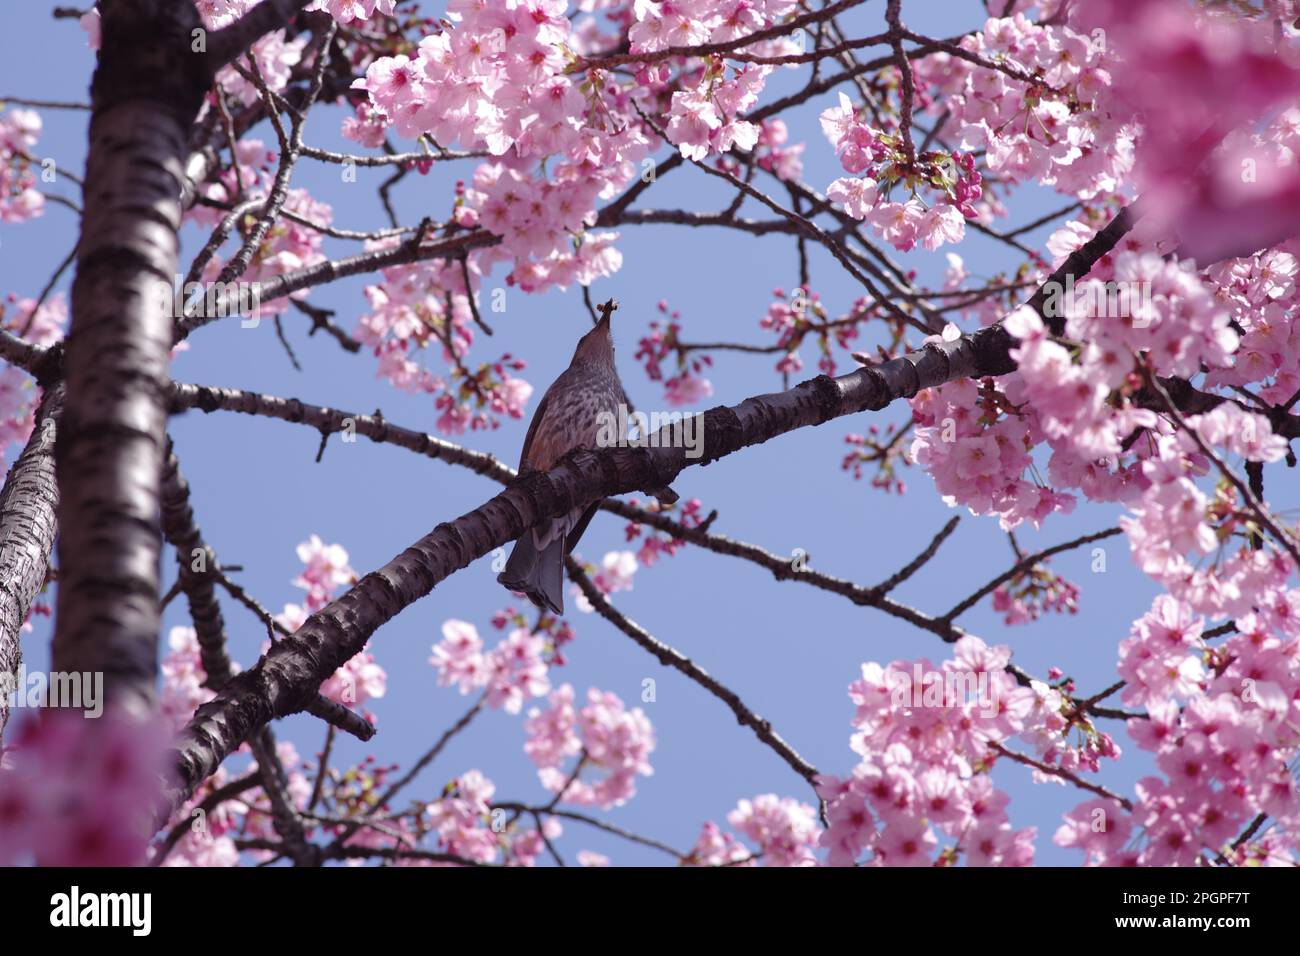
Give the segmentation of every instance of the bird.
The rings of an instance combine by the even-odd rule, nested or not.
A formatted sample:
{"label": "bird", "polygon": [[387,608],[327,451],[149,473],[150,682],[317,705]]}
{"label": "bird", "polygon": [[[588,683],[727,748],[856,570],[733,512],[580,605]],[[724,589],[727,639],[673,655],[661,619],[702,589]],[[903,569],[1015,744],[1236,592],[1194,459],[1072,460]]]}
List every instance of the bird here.
{"label": "bird", "polygon": [[[619,406],[629,404],[615,366],[611,318],[618,305],[612,298],[598,308],[602,317],[578,342],[568,368],[547,388],[531,419],[520,456],[518,477],[551,469],[566,454],[576,449],[596,449],[604,415],[612,415],[617,422]],[[509,590],[525,595],[536,607],[561,615],[564,607],[562,578],[565,557],[573,550],[600,504],[599,500],[560,516],[545,519],[518,538],[497,581]],[[666,503],[676,500],[676,494],[667,488],[652,493]]]}

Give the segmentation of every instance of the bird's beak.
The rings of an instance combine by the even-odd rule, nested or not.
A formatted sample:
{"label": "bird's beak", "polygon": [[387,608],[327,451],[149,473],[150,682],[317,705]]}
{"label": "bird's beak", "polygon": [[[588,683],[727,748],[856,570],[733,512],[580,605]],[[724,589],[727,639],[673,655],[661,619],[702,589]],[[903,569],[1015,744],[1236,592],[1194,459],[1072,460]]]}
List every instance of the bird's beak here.
{"label": "bird's beak", "polygon": [[610,299],[598,309],[601,313],[601,317],[597,324],[597,328],[603,325],[606,329],[610,329],[612,325],[612,314],[617,309],[617,305],[614,300]]}

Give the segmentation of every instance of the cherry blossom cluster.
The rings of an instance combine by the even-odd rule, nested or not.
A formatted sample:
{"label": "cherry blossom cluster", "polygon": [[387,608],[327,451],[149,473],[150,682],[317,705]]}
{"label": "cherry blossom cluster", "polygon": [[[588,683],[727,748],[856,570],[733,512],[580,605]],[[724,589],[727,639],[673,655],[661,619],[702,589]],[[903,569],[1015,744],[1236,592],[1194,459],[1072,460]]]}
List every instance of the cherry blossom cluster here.
{"label": "cherry blossom cluster", "polygon": [[[639,546],[633,557],[639,566],[650,567],[662,557],[673,557],[685,544],[684,540],[666,533],[656,534],[650,531],[646,526],[634,521],[629,521],[624,530],[625,540],[629,543],[639,540]],[[687,528],[699,528],[704,522],[702,502],[697,498],[692,498],[683,503],[678,518],[679,523]],[[636,499],[631,499],[630,503],[636,506],[642,504]]]}
{"label": "cherry blossom cluster", "polygon": [[356,580],[356,573],[349,565],[347,552],[340,544],[327,545],[315,534],[297,546],[296,555],[305,567],[292,583],[306,591],[305,609],[309,615],[328,604],[338,587],[352,585]]}
{"label": "cherry blossom cluster", "polygon": [[[262,37],[252,45],[250,52],[262,80],[270,91],[277,93],[282,92],[288,85],[293,68],[301,61],[307,39],[305,35],[288,41],[284,30],[277,30]],[[255,83],[248,80],[233,66],[226,66],[218,75],[218,82],[232,100],[246,106],[256,102],[262,95]]]}
{"label": "cherry blossom cluster", "polygon": [[1041,485],[1024,477],[1032,462],[1030,450],[1043,439],[1035,410],[1016,403],[1002,390],[1006,385],[988,380],[981,382],[965,380],[922,391],[912,400],[915,434],[909,455],[934,478],[937,490],[951,506],[964,505],[975,514],[997,515],[1003,530],[1009,530],[1026,521],[1037,527],[1052,513],[1073,511],[1075,497]]}
{"label": "cherry blossom cluster", "polygon": [[[457,686],[462,695],[485,688],[487,705],[517,715],[527,700],[547,694],[551,689],[548,658],[559,638],[551,638],[543,631],[532,631],[519,619],[506,636],[491,651],[485,651],[482,639],[473,624],[452,618],[442,625],[442,640],[433,646],[429,663],[437,670],[439,686]],[[501,628],[507,626],[506,612],[500,612]]]}
{"label": "cherry blossom cluster", "polygon": [[712,866],[754,865],[777,866],[811,866],[817,864],[816,852],[819,846],[820,826],[815,809],[806,803],[773,794],[762,794],[752,800],[742,799],[727,818],[729,824],[754,846],[752,850],[735,835],[724,832],[712,821],[706,822],[688,857],[689,865]]}
{"label": "cherry blossom cluster", "polygon": [[[67,300],[62,292],[53,293],[38,309],[36,300],[28,298],[19,299],[11,293],[0,305],[0,329],[35,345],[48,347],[62,339],[68,317]],[[38,396],[37,386],[23,370],[6,364],[0,371],[0,460],[6,456],[10,448],[26,442],[32,432]]]}
{"label": "cherry blossom cluster", "polygon": [[[183,808],[174,815],[162,832],[166,834],[179,827],[181,834],[159,865],[171,867],[206,866],[232,867],[239,865],[241,850],[236,840],[277,840],[270,800],[259,786],[219,802],[209,809],[203,805],[209,798],[231,782],[231,774],[223,766],[201,786]],[[302,761],[293,743],[278,740],[275,753],[284,774],[284,795],[293,807],[306,807],[312,793],[312,783],[305,771],[311,769]],[[254,862],[269,861],[275,855],[263,849],[249,849],[248,853]],[[149,849],[149,858],[156,861],[164,846],[156,841]],[[310,836],[316,832],[316,826],[305,819],[304,834]]]}
{"label": "cherry blossom cluster", "polygon": [[[1104,61],[1111,78],[1107,99],[1115,121],[1141,127],[1140,143],[1132,180],[1139,190],[1152,229],[1177,238],[1182,254],[1207,265],[1226,256],[1245,255],[1290,237],[1300,205],[1300,179],[1294,159],[1297,117],[1293,106],[1300,89],[1300,32],[1286,3],[1265,4],[1260,8],[1189,4],[1173,0],[1144,0],[1138,3],[1099,0],[1078,6],[1075,19],[1110,50]],[[1261,119],[1291,107],[1263,136],[1254,130]]]}
{"label": "cherry blossom cluster", "polygon": [[733,70],[733,75],[728,79],[728,68],[722,59],[710,59],[695,89],[673,92],[666,131],[668,140],[677,146],[683,158],[700,161],[712,154],[727,153],[734,147],[744,150],[752,149],[758,141],[759,126],[740,117],[755,105],[766,78],[773,68],[753,65]]}
{"label": "cherry blossom cluster", "polygon": [[551,666],[565,666],[564,649],[575,637],[574,631],[565,618],[558,618],[550,614],[540,614],[531,624],[525,615],[524,611],[509,605],[494,612],[491,619],[491,625],[495,630],[502,631],[528,626],[533,633],[544,636],[547,641],[547,659]]}
{"label": "cherry blossom cluster", "polygon": [[[589,17],[576,30],[566,15],[566,0],[544,0],[492,5],[453,0],[440,30],[420,40],[415,51],[375,59],[355,86],[369,96],[371,110],[362,121],[371,124],[380,115],[403,138],[427,135],[440,144],[487,150],[494,159],[477,168],[460,225],[481,225],[501,237],[501,244],[481,254],[483,268],[498,260],[513,264],[507,281],[527,291],[587,283],[620,267],[613,233],[592,233],[597,198],[611,198],[651,167],[645,164],[655,131],[642,120],[640,109],[666,114],[664,134],[690,159],[755,146],[765,137],[762,151],[768,166],[792,176],[798,170],[798,148],[784,146],[786,131],[775,123],[765,129],[740,117],[754,104],[771,68],[752,64],[736,69],[717,57],[693,60],[676,69],[663,60],[643,65],[631,80],[599,66],[600,51],[616,46],[619,39],[600,32],[598,20]],[[665,5],[633,4],[631,22],[625,9],[606,12],[626,35],[633,53],[654,53],[689,37],[735,38],[781,21],[795,7],[791,0],[739,4],[714,0],[676,1]],[[770,54],[794,51],[794,40],[780,37],[752,45],[752,52]]]}
{"label": "cherry blossom cluster", "polygon": [[[579,84],[564,74],[574,54],[566,44],[571,29],[562,0],[497,7],[453,1],[448,12],[455,24],[420,41],[415,59],[403,54],[375,59],[356,86],[368,93],[373,108],[404,138],[428,134],[440,144],[482,148],[511,161],[482,164],[476,172],[461,225],[482,224],[504,238],[502,249],[484,256],[484,263],[496,257],[517,260],[511,276],[526,291],[593,277],[619,265],[598,235],[575,252],[570,238],[586,231],[597,194],[623,188],[648,148],[648,141],[634,126],[607,137],[610,110],[624,113],[615,84],[600,73]],[[564,155],[545,174],[533,175],[525,159]]]}
{"label": "cherry blossom cluster", "polygon": [[[215,692],[205,686],[207,676],[203,667],[196,631],[191,627],[178,626],[172,628],[168,637],[168,650],[159,664],[162,680],[158,711],[170,731],[174,733],[182,729],[201,705],[215,697]],[[232,670],[238,671],[238,665],[232,662]]]}
{"label": "cherry blossom cluster", "polygon": [[[527,736],[524,752],[538,766],[539,780],[564,803],[606,808],[621,805],[635,795],[635,777],[653,773],[648,757],[655,748],[655,735],[649,719],[639,707],[629,710],[615,694],[590,688],[585,707],[576,708],[573,685],[565,683],[550,693],[546,709],[532,708],[524,725]],[[572,770],[563,769],[576,756]],[[588,770],[598,771],[594,780]]]}
{"label": "cherry blossom cluster", "polygon": [[828,315],[819,293],[800,285],[787,295],[781,288],[773,290],[773,301],[759,323],[759,327],[777,335],[776,345],[785,351],[776,364],[776,370],[784,375],[800,372],[804,366],[798,350],[807,336],[813,335],[820,351],[818,367],[825,374],[834,374],[835,366],[831,345],[831,338],[843,349],[850,349],[852,340],[857,337],[857,323],[851,319],[836,324],[833,330],[827,330]]}
{"label": "cherry blossom cluster", "polygon": [[989,19],[980,32],[963,36],[958,45],[991,66],[987,67],[944,52],[918,60],[914,68],[918,87],[925,91],[931,113],[948,115],[947,127],[955,131],[964,150],[983,150],[988,170],[1009,183],[1037,182],[1085,200],[1116,192],[1133,167],[1135,126],[1131,117],[1110,108],[1112,60],[1104,34],[1085,34],[1068,25],[1033,23],[1022,12],[1010,17]]}
{"label": "cherry blossom cluster", "polygon": [[[701,161],[711,154],[724,154],[736,147],[746,150],[754,148],[762,131],[760,126],[741,117],[754,106],[773,67],[751,63],[741,67],[729,66],[723,57],[705,57],[701,68],[687,68],[677,78],[682,88],[671,93],[666,136],[685,158]],[[632,53],[648,53],[706,43],[723,43],[750,35],[782,20],[797,7],[793,0],[764,0],[754,3],[725,0],[673,0],[661,5],[639,2],[632,4],[636,21],[626,33]],[[745,52],[772,57],[800,51],[794,38],[782,36],[748,45]],[[637,78],[648,88],[663,90],[670,77],[670,71],[662,64],[642,69]]]}
{"label": "cherry blossom cluster", "polygon": [[128,866],[143,862],[149,831],[149,812],[159,795],[167,740],[158,725],[110,710],[93,720],[76,711],[44,709],[7,727],[9,752],[0,773],[0,866],[36,863],[48,866]]}
{"label": "cherry blossom cluster", "polygon": [[1264,401],[1284,406],[1300,387],[1300,350],[1294,346],[1300,339],[1297,304],[1300,288],[1297,284],[1299,243],[1289,242],[1280,247],[1265,250],[1245,258],[1224,260],[1204,273],[1212,285],[1216,299],[1229,310],[1232,323],[1240,331],[1240,340],[1231,367],[1210,368],[1204,379],[1206,386],[1253,387]]}
{"label": "cherry blossom cluster", "polygon": [[[224,209],[255,197],[269,197],[278,155],[257,138],[244,138],[236,144],[234,165],[224,168],[198,191],[217,206],[197,204],[186,213],[186,218],[213,228],[225,215]],[[266,232],[239,280],[250,283],[262,282],[323,261],[325,257],[322,248],[323,235],[319,230],[282,215]],[[315,200],[305,189],[293,188],[288,191],[282,210],[318,227],[330,227],[334,211],[328,204]],[[307,290],[300,290],[288,296],[258,303],[258,318],[278,315],[289,309],[289,298],[302,300],[307,297]],[[205,265],[199,281],[210,283],[217,279],[226,264],[221,255],[214,255]],[[246,234],[261,213],[260,206],[255,206],[235,224],[238,237]]]}
{"label": "cherry blossom cluster", "polygon": [[850,472],[854,480],[861,480],[868,466],[876,466],[869,483],[872,487],[901,495],[907,491],[906,483],[896,475],[898,466],[908,464],[901,441],[907,430],[891,423],[883,427],[876,425],[869,426],[866,434],[850,433],[843,439],[850,448],[841,461],[841,469]]}
{"label": "cherry blossom cluster", "polygon": [[[526,368],[526,362],[506,352],[495,362],[485,362],[472,370],[466,363],[474,340],[473,307],[468,297],[477,293],[466,286],[464,274],[477,272],[477,256],[464,269],[460,262],[436,259],[384,268],[384,282],[364,288],[369,310],[359,318],[354,337],[371,349],[378,360],[377,374],[405,392],[432,394],[438,414],[436,428],[446,434],[499,427],[500,416],[521,419],[534,387],[516,374]],[[448,368],[446,375],[437,375],[418,360],[428,346],[435,346]],[[369,249],[386,248],[387,243],[367,243]]]}
{"label": "cherry blossom cluster", "polygon": [[[544,818],[539,828],[525,828],[491,802],[496,790],[494,782],[474,768],[450,780],[436,800],[416,803],[411,809],[388,814],[381,828],[366,823],[377,810],[389,810],[377,804],[378,794],[386,789],[395,767],[377,765],[371,756],[343,772],[331,772],[330,803],[338,820],[320,825],[319,832],[337,839],[346,835],[349,846],[385,852],[425,848],[453,856],[454,862],[399,855],[391,862],[398,866],[438,866],[461,865],[459,861],[508,866],[533,866],[546,849],[546,841],[559,839],[564,829],[554,816]],[[349,864],[361,865],[362,859],[348,859]],[[586,854],[579,853],[580,863]]]}
{"label": "cherry blossom cluster", "polygon": [[[304,624],[309,616],[327,605],[335,596],[337,589],[354,584],[358,576],[348,563],[347,551],[340,545],[327,545],[315,534],[297,546],[297,556],[305,567],[292,583],[306,591],[304,605],[286,603],[281,613],[276,616],[277,623],[293,633]],[[363,705],[369,700],[384,697],[388,677],[369,650],[363,650],[345,663],[321,685],[320,692],[326,698],[349,707]],[[367,718],[373,721],[373,715],[367,713]]]}
{"label": "cherry blossom cluster", "polygon": [[[653,320],[648,324],[649,332],[639,340],[635,358],[642,364],[650,381],[663,382],[665,402],[675,406],[692,405],[713,394],[713,385],[702,373],[712,365],[712,358],[706,354],[690,355],[680,347],[681,317],[680,311],[671,308],[665,299],[657,303],[658,312],[668,317],[665,321]],[[677,371],[665,378],[663,363],[671,356],[675,356]]]}
{"label": "cherry blossom cluster", "polygon": [[[627,33],[633,52],[646,53],[673,48],[726,42],[755,33],[781,18],[796,6],[791,0],[762,0],[752,3],[736,3],[729,0],[670,0],[664,4],[636,3],[633,9],[636,22]],[[754,46],[747,48],[753,52],[769,53],[769,48]]]}
{"label": "cherry blossom cluster", "polygon": [[393,15],[397,0],[314,0],[306,9],[311,10],[326,10],[336,21],[345,26],[355,25],[377,15]]}
{"label": "cherry blossom cluster", "polygon": [[759,130],[754,149],[755,160],[758,166],[784,182],[799,182],[803,173],[802,155],[806,147],[805,143],[789,143],[789,134],[787,123],[776,117],[762,120],[759,125]]}
{"label": "cherry blossom cluster", "polygon": [[[1066,339],[1087,344],[1080,357],[1079,372],[1109,389],[1118,388],[1133,371],[1133,354],[1140,351],[1147,355],[1153,372],[1162,376],[1194,377],[1204,365],[1217,368],[1230,364],[1239,339],[1230,326],[1228,311],[1220,307],[1212,290],[1187,263],[1169,259],[1152,252],[1123,252],[1115,256],[1109,275],[1105,265],[1087,280],[1062,290],[1060,300],[1066,319]],[[1033,389],[1039,385],[1036,363],[1055,363],[1061,360],[1060,346],[1044,342],[1042,319],[1030,309],[1020,309],[1008,319],[1007,328],[1027,343],[1020,351],[1021,374]],[[1060,414],[1059,401],[1049,417]],[[1067,391],[1074,380],[1061,386]]]}
{"label": "cherry blossom cluster", "polygon": [[[164,865],[237,866],[240,852],[233,838],[278,840],[272,821],[269,798],[259,789],[252,796],[225,801],[210,813],[197,811],[207,797],[230,781],[224,770],[209,779],[173,817],[167,829],[182,826],[185,832],[165,858]],[[175,733],[187,724],[198,707],[216,696],[208,685],[195,630],[188,627],[174,627],[169,636],[169,650],[161,662],[162,683],[159,708],[166,730]],[[297,555],[304,568],[292,583],[306,591],[303,605],[287,604],[275,620],[289,631],[298,630],[308,616],[331,602],[338,588],[356,581],[344,547],[324,543],[316,534],[298,546]],[[319,688],[322,696],[351,708],[385,695],[387,676],[369,651],[363,651],[346,662]],[[313,786],[304,773],[308,769],[291,743],[279,741],[276,753],[285,772],[287,798],[297,807],[305,807]],[[264,851],[253,851],[257,860],[271,857]],[[238,662],[231,662],[232,671],[239,673]]]}
{"label": "cherry blossom cluster", "polygon": [[453,781],[450,794],[427,806],[427,813],[432,831],[436,833],[439,847],[460,857],[485,863],[496,860],[500,847],[500,837],[490,826],[491,813],[490,802],[496,786],[475,769],[461,775]]}
{"label": "cherry blossom cluster", "polygon": [[[1253,865],[1294,865],[1300,842],[1300,800],[1291,766],[1299,749],[1297,667],[1300,662],[1300,630],[1295,621],[1300,594],[1275,587],[1265,601],[1283,600],[1286,611],[1246,612],[1234,621],[1235,632],[1215,647],[1204,630],[1204,621],[1191,606],[1168,595],[1161,595],[1121,645],[1121,672],[1128,682],[1125,699],[1145,703],[1146,716],[1129,720],[1129,732],[1139,747],[1153,754],[1159,773],[1140,780],[1131,812],[1109,800],[1093,800],[1074,808],[1054,837],[1058,844],[1083,851],[1092,865],[1191,865],[1201,861]],[[1271,828],[1246,840],[1236,839],[1259,812],[1276,821]]]}
{"label": "cherry blossom cluster", "polygon": [[[213,793],[230,782],[230,775],[225,766],[220,766],[216,772],[205,780],[182,813],[168,822],[174,825],[182,825],[186,828],[174,847],[159,865],[173,867],[234,867],[240,863],[240,851],[234,842],[247,816],[248,805],[239,800],[223,801],[209,811],[200,812],[200,804]],[[149,860],[154,861],[162,851],[159,846],[151,846]]]}
{"label": "cherry blossom cluster", "polygon": [[830,865],[850,865],[863,860],[872,865],[952,865],[962,858],[972,865],[1027,865],[1032,863],[1034,828],[1015,830],[1007,818],[1008,795],[996,789],[988,772],[998,757],[993,748],[1022,735],[1052,756],[1071,749],[1063,746],[1063,696],[1043,683],[1021,688],[1005,669],[1011,651],[967,635],[954,645],[952,657],[937,668],[927,660],[862,665],[862,678],[851,685],[850,696],[856,706],[852,747],[862,758],[848,777],[823,776],[819,784],[830,824],[819,839]]}
{"label": "cherry blossom cluster", "polygon": [[[546,842],[558,839],[565,831],[555,816],[546,816],[537,827],[524,829],[502,809],[494,808],[491,802],[496,786],[478,770],[470,770],[454,779],[439,800],[426,805],[419,823],[422,832],[433,834],[438,848],[457,857],[481,863],[503,863],[508,866],[532,866],[546,850]],[[579,852],[579,862],[588,865],[586,852]],[[407,865],[438,865],[435,863],[413,862]],[[593,861],[600,855],[589,854]]]}
{"label": "cherry blossom cluster", "polygon": [[343,137],[371,149],[379,149],[385,141],[386,126],[383,115],[377,111],[367,99],[356,104],[355,115],[344,118],[340,132]]}
{"label": "cherry blossom cluster", "polygon": [[42,119],[36,111],[23,108],[14,108],[0,112],[0,223],[20,223],[39,216],[43,212],[45,197],[36,187],[37,174],[32,164],[34,157],[32,150],[38,141],[42,128]]}
{"label": "cherry blossom cluster", "polygon": [[[1154,454],[1140,466],[1146,486],[1121,522],[1139,567],[1179,597],[1192,601],[1199,611],[1217,616],[1242,614],[1251,607],[1254,586],[1275,589],[1293,569],[1288,558],[1275,559],[1248,546],[1224,551],[1222,560],[1197,569],[1201,557],[1220,550],[1220,544],[1246,545],[1249,532],[1254,531],[1257,517],[1242,505],[1234,488],[1218,485],[1212,498],[1195,481],[1210,468],[1199,448],[1187,433],[1181,431],[1153,442]],[[1272,433],[1267,419],[1226,404],[1209,413],[1189,419],[1188,426],[1197,430],[1203,441],[1228,449],[1235,446],[1248,461],[1278,461],[1285,453],[1285,441]]]}
{"label": "cherry blossom cluster", "polygon": [[[912,456],[930,471],[942,492],[977,513],[998,513],[1007,529],[1027,517],[1036,524],[1050,511],[1073,508],[1073,496],[1026,483],[1021,476],[1031,463],[1030,450],[1044,441],[1051,449],[1047,472],[1058,488],[1080,488],[1092,501],[1132,501],[1146,485],[1139,460],[1152,454],[1153,441],[1126,449],[1125,440],[1139,428],[1155,435],[1161,427],[1155,412],[1130,401],[1147,384],[1143,374],[1193,376],[1204,366],[1219,368],[1230,365],[1238,342],[1228,314],[1209,287],[1188,265],[1148,252],[1122,251],[1079,285],[1051,291],[1044,312],[1064,317],[1064,339],[1052,336],[1042,316],[1026,306],[1015,311],[1004,323],[1021,344],[1011,352],[1019,368],[995,387],[956,382],[912,401],[917,427]],[[1265,444],[1272,437],[1266,421],[1247,431]]]}
{"label": "cherry blossom cluster", "polygon": [[[631,551],[611,551],[606,553],[599,566],[584,565],[584,570],[588,572],[592,583],[596,589],[605,595],[632,589],[634,576],[639,568],[637,554]],[[583,613],[590,613],[595,610],[577,584],[572,584],[570,590],[576,609]]]}
{"label": "cherry blossom cluster", "polygon": [[992,594],[992,606],[995,611],[1004,615],[1004,622],[1008,625],[1022,624],[1035,621],[1045,612],[1077,614],[1078,609],[1079,587],[1050,570],[1043,561],[1018,573],[1005,583],[997,587]]}
{"label": "cherry blossom cluster", "polygon": [[[826,109],[820,116],[822,130],[834,147],[845,171],[862,177],[836,179],[827,189],[827,198],[841,204],[848,215],[868,222],[876,233],[902,252],[920,246],[931,251],[946,243],[959,243],[965,236],[965,219],[978,217],[974,205],[983,195],[982,178],[970,153],[928,151],[917,155],[900,133],[886,133],[867,124],[846,94],[840,93],[838,106]],[[927,207],[917,192],[923,187],[935,194],[935,203]],[[896,187],[906,190],[909,196],[901,202],[888,199]]]}

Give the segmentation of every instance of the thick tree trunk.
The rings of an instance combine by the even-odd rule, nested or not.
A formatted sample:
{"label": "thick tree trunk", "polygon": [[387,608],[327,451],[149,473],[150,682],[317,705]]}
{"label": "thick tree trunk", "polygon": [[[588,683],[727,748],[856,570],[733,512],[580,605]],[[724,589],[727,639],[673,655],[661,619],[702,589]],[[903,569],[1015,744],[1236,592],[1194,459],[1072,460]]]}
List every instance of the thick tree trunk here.
{"label": "thick tree trunk", "polygon": [[100,3],[103,43],[93,84],[84,212],[72,298],[72,320],[62,367],[68,392],[56,453],[60,499],[59,584],[52,667],[58,671],[103,672],[107,701],[139,710],[153,703],[159,621],[159,486],[165,441],[169,352],[172,338],[170,299],[159,295],[160,285],[170,289],[176,272],[186,141],[210,80],[208,57],[194,49],[200,22],[193,4],[164,0],[104,0]]}
{"label": "thick tree trunk", "polygon": [[9,689],[13,688],[22,659],[20,631],[33,600],[44,586],[56,533],[56,512],[58,497],[54,464],[55,431],[63,402],[63,386],[57,385],[47,390],[37,411],[34,430],[24,450],[13,465],[0,492],[0,738],[9,717]]}

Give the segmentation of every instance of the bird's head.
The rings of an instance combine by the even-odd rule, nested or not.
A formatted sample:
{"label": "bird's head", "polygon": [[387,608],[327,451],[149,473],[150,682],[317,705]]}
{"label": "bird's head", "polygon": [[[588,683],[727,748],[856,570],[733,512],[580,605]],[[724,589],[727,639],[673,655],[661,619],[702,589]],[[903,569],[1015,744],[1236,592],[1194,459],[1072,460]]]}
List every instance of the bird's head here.
{"label": "bird's head", "polygon": [[602,315],[595,326],[580,339],[575,350],[573,361],[593,362],[612,365],[614,360],[614,348],[611,327],[611,315],[617,308],[617,303],[611,299],[598,308]]}

